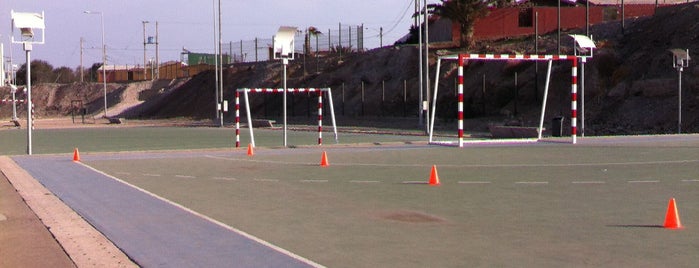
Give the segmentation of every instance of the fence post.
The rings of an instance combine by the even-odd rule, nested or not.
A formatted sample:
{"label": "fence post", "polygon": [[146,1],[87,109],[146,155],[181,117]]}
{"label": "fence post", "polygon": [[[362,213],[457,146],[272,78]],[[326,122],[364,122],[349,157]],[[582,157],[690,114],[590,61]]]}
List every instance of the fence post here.
{"label": "fence post", "polygon": [[407,81],[408,80],[404,79],[404,83],[403,98],[403,115],[404,117],[407,116]]}
{"label": "fence post", "polygon": [[486,89],[486,76],[487,75],[483,74],[482,85],[482,111],[485,115],[486,99],[485,93]]}
{"label": "fence post", "polygon": [[255,51],[255,62],[258,62],[258,38],[256,37],[254,41]]}
{"label": "fence post", "polygon": [[342,115],[345,116],[345,85],[343,81],[341,91],[342,111]]}
{"label": "fence post", "polygon": [[348,26],[348,50],[351,54],[352,42],[352,27],[350,26]]}
{"label": "fence post", "polygon": [[361,81],[361,115],[364,116],[365,114],[364,109],[365,105],[364,82],[365,81]]}
{"label": "fence post", "polygon": [[385,106],[385,80],[382,80],[382,90],[381,107],[381,115],[384,116]]}

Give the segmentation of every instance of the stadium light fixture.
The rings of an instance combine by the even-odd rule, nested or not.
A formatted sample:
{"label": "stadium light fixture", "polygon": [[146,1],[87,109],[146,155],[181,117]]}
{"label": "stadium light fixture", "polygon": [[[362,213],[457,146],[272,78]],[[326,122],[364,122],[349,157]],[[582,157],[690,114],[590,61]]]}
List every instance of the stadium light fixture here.
{"label": "stadium light fixture", "polygon": [[688,67],[688,65],[690,58],[688,49],[685,50],[681,49],[669,49],[669,51],[673,56],[673,66],[678,72],[678,130],[678,134],[681,134],[682,116],[682,86],[681,82],[682,78],[682,73],[683,69]]}
{"label": "stadium light fixture", "polygon": [[287,148],[287,69],[288,61],[294,59],[294,38],[297,31],[297,27],[281,26],[278,31],[273,40],[273,55],[274,59],[281,59],[283,66],[283,142],[283,146]]}
{"label": "stadium light fixture", "polygon": [[[44,44],[45,31],[44,15],[43,11],[40,13],[36,13],[16,12],[11,9],[11,18],[12,30],[11,43],[22,44],[26,55],[26,84],[27,122],[27,154],[32,156],[33,104],[31,98],[31,59],[30,54],[33,44]],[[35,34],[35,30],[39,32],[39,34]]]}

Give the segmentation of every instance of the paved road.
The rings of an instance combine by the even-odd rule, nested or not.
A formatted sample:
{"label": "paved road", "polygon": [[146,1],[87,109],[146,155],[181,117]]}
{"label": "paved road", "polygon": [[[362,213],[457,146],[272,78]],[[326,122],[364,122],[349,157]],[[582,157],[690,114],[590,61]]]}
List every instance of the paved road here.
{"label": "paved road", "polygon": [[224,225],[220,224],[132,187],[80,164],[72,162],[64,157],[13,157],[16,162],[119,247],[138,264],[145,267],[306,267],[319,265]]}

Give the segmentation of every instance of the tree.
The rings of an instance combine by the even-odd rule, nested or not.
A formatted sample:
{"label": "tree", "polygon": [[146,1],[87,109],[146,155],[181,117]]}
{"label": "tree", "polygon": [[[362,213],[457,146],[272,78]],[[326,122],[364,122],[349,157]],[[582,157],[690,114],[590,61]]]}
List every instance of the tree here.
{"label": "tree", "polygon": [[305,53],[311,55],[315,53],[312,53],[311,37],[315,37],[316,41],[318,37],[318,36],[322,34],[322,32],[317,29],[317,28],[313,26],[309,26],[307,30],[305,37],[304,44]]}
{"label": "tree", "polygon": [[54,83],[59,83],[64,84],[76,82],[76,75],[72,69],[67,67],[62,67],[55,69],[53,72],[55,79]]}
{"label": "tree", "polygon": [[[45,61],[39,60],[35,60],[31,62],[31,80],[32,84],[45,83],[52,83],[55,79],[53,67],[52,65]],[[26,79],[27,67],[25,62],[17,71],[17,84],[21,84],[26,85]]]}
{"label": "tree", "polygon": [[449,19],[459,24],[461,29],[460,36],[461,45],[469,48],[473,46],[474,42],[473,37],[474,31],[474,27],[476,20],[485,16],[489,13],[488,6],[494,6],[501,7],[506,5],[512,1],[509,0],[439,0],[442,2],[438,4],[427,4],[428,13]]}

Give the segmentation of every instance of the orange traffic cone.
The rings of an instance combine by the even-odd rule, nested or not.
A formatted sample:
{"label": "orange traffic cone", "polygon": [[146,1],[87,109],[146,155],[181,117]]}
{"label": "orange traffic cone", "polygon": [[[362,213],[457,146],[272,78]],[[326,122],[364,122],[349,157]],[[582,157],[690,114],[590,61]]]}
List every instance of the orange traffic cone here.
{"label": "orange traffic cone", "polygon": [[75,148],[74,150],[73,161],[76,162],[80,162],[80,158],[78,148]]}
{"label": "orange traffic cone", "polygon": [[249,156],[253,156],[254,154],[253,148],[252,144],[250,144],[248,145],[247,154]]}
{"label": "orange traffic cone", "polygon": [[321,167],[325,167],[329,166],[328,158],[327,157],[327,153],[324,151],[323,151],[320,164]]}
{"label": "orange traffic cone", "polygon": [[434,166],[432,167],[429,181],[429,185],[434,186],[436,186],[440,185],[440,181],[438,175],[436,165],[432,165]]}
{"label": "orange traffic cone", "polygon": [[681,224],[680,219],[676,205],[675,199],[671,198],[668,206],[665,220],[664,224],[664,228],[673,229],[680,229],[684,227]]}

